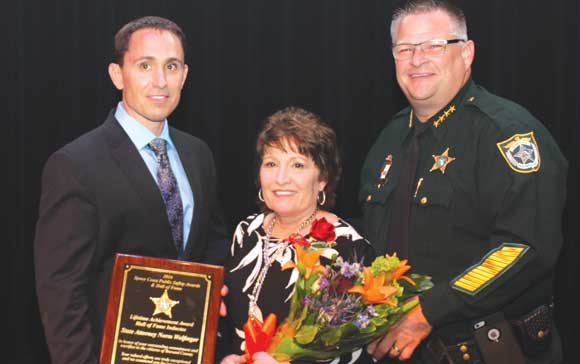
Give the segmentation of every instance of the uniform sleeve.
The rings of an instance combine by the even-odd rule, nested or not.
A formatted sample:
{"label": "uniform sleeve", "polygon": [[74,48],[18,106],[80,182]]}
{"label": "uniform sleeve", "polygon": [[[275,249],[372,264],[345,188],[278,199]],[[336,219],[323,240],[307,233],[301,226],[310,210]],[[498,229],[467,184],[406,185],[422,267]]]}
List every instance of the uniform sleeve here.
{"label": "uniform sleeve", "polygon": [[57,152],[48,161],[43,172],[41,200],[34,244],[36,286],[41,316],[51,357],[54,363],[97,363],[98,348],[93,346],[95,341],[89,318],[88,275],[97,237],[97,216],[96,209],[71,160],[64,152]]}
{"label": "uniform sleeve", "polygon": [[[561,218],[565,201],[566,163],[551,137],[546,134],[529,134],[532,130],[521,127],[498,128],[492,125],[482,133],[478,143],[478,157],[475,172],[477,176],[477,201],[483,221],[490,221],[487,253],[473,257],[474,265],[465,267],[463,272],[449,281],[447,285],[442,284],[425,293],[422,301],[424,313],[432,325],[439,326],[453,321],[479,317],[501,310],[527,293],[534,301],[534,305],[548,303],[550,290],[538,291],[542,282],[551,278],[562,243]],[[520,149],[516,143],[522,144]]]}

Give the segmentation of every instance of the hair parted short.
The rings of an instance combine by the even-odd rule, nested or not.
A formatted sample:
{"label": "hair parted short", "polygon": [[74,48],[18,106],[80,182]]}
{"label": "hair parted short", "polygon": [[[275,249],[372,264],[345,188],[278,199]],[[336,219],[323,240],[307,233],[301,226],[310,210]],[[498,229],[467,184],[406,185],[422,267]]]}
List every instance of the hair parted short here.
{"label": "hair parted short", "polygon": [[116,34],[114,38],[114,53],[116,63],[122,66],[124,56],[128,48],[131,35],[137,31],[143,29],[152,29],[169,31],[173,34],[180,40],[184,55],[186,51],[186,37],[181,28],[177,24],[170,20],[165,18],[154,16],[146,16],[131,21],[123,26]]}
{"label": "hair parted short", "polygon": [[396,34],[396,29],[401,19],[408,15],[415,14],[420,14],[440,10],[448,14],[453,23],[453,30],[454,36],[460,39],[468,40],[468,36],[466,18],[464,12],[457,6],[453,2],[445,0],[408,0],[400,7],[393,12],[390,30],[392,41],[394,45]]}
{"label": "hair parted short", "polygon": [[259,172],[266,146],[285,150],[285,141],[292,147],[297,149],[294,151],[312,158],[320,173],[320,180],[326,182],[325,191],[327,200],[322,208],[329,209],[335,206],[336,192],[342,169],[335,132],[317,115],[298,107],[291,106],[278,111],[267,118],[257,138],[256,146],[257,164],[257,183],[259,189]]}

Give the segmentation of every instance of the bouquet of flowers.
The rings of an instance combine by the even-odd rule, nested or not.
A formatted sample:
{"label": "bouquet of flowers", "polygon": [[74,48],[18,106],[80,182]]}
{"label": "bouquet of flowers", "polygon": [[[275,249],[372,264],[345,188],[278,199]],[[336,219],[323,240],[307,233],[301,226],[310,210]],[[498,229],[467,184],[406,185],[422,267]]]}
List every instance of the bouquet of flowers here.
{"label": "bouquet of flowers", "polygon": [[281,269],[298,268],[299,276],[295,283],[288,316],[276,329],[276,316],[271,314],[262,322],[251,316],[244,326],[247,358],[250,364],[253,353],[260,351],[266,351],[278,361],[331,359],[365,345],[384,334],[400,317],[418,304],[418,300],[412,297],[433,286],[429,276],[415,274],[405,275],[410,268],[406,260],[400,260],[395,254],[377,257],[368,268],[357,261],[351,262],[344,261],[341,257],[334,255],[327,266],[320,265],[320,257],[324,250],[336,245],[334,227],[323,218],[314,222],[308,239],[296,234],[291,235],[288,239],[295,247],[297,257],[296,262],[289,262]]}

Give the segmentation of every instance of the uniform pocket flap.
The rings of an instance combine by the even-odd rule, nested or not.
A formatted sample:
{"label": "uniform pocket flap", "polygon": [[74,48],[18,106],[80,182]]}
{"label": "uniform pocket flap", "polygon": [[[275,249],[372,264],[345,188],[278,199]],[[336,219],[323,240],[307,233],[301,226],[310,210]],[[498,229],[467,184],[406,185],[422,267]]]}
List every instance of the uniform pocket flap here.
{"label": "uniform pocket flap", "polygon": [[362,187],[359,195],[359,202],[362,204],[385,204],[389,198],[393,193],[395,189],[395,183],[386,183],[385,185],[381,185],[379,183],[372,185],[369,184]]}
{"label": "uniform pocket flap", "polygon": [[[416,192],[412,197],[413,203],[422,207],[437,206],[449,208],[451,204],[451,200],[453,192],[453,187],[450,181],[446,178],[430,178],[426,177],[422,182]],[[440,177],[444,176],[436,176]]]}

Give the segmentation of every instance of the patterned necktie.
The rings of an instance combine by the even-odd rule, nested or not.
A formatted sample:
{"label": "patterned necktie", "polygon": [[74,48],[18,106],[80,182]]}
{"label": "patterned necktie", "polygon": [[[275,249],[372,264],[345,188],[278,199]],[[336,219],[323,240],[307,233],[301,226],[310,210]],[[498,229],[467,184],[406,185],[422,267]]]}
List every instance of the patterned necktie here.
{"label": "patterned necktie", "polygon": [[166,209],[177,253],[179,259],[183,258],[183,207],[176,179],[172,171],[168,157],[166,147],[166,140],[159,138],[155,138],[149,143],[149,147],[153,150],[156,156],[157,164],[157,181]]}

